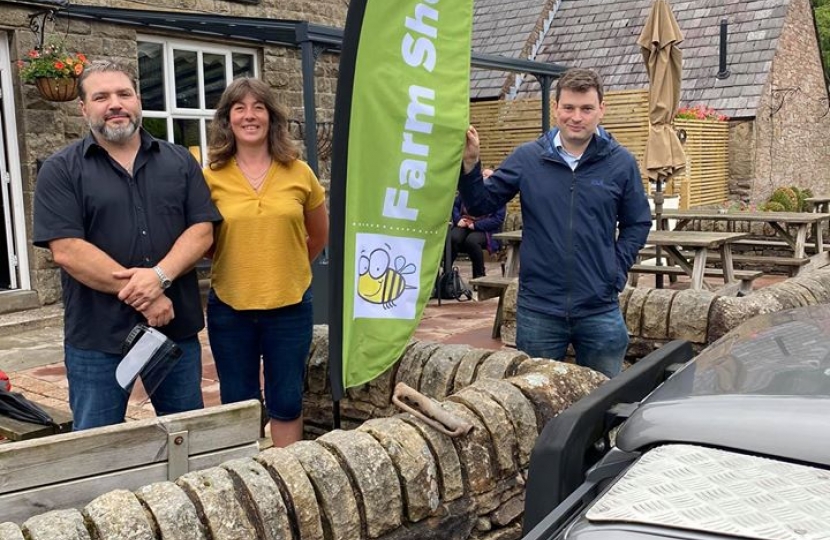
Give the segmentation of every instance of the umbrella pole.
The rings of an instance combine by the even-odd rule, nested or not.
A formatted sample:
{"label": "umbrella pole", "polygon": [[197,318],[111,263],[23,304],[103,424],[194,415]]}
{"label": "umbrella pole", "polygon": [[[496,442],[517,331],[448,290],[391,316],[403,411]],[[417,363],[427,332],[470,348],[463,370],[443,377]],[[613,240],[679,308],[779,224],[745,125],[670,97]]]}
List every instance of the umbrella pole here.
{"label": "umbrella pole", "polygon": [[[662,189],[662,180],[658,177],[655,188],[654,199],[656,226],[656,230],[661,230],[662,226],[662,219],[661,219],[663,208],[664,199]],[[658,290],[663,288],[663,274],[659,273],[655,275],[655,286]],[[662,266],[662,254],[659,244],[656,248],[656,266]]]}

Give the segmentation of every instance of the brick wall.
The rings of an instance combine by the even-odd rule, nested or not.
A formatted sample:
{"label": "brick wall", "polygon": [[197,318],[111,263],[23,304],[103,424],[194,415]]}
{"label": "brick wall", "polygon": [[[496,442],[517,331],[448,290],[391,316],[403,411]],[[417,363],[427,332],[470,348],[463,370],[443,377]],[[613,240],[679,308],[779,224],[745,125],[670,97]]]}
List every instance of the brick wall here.
{"label": "brick wall", "polygon": [[808,0],[791,0],[789,10],[756,117],[754,136],[755,171],[751,191],[752,202],[763,202],[776,186],[789,185],[812,189],[815,194],[830,192],[830,170],[825,166],[830,160],[830,139],[826,136],[830,129],[830,116],[816,36]]}

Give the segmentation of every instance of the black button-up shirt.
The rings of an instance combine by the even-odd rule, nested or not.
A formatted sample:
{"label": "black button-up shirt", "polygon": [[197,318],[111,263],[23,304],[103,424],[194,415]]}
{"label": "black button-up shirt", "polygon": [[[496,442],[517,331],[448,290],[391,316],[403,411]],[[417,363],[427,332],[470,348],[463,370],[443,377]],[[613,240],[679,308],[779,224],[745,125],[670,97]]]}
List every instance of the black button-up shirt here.
{"label": "black button-up shirt", "polygon": [[[189,227],[197,223],[221,221],[221,216],[213,204],[199,164],[185,148],[156,139],[141,129],[141,144],[134,163],[132,176],[110,157],[91,135],[57,152],[44,162],[38,175],[35,191],[34,218],[34,246],[48,247],[50,241],[63,238],[80,238],[96,246],[124,267],[153,267],[168,253],[180,235]],[[120,354],[123,340],[134,325],[145,320],[141,314],[112,295],[89,288],[62,271],[63,300],[65,307],[65,341],[75,348]],[[196,335],[204,326],[196,272],[192,270],[176,279],[165,294],[172,300],[175,318],[160,330],[172,339],[177,340]]]}

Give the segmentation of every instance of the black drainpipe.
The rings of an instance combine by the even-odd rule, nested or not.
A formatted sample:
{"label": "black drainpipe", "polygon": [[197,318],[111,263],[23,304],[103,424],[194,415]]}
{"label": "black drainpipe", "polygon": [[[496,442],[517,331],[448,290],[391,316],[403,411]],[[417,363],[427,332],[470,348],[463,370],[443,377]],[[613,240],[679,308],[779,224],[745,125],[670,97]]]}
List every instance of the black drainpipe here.
{"label": "black drainpipe", "polygon": [[720,37],[719,60],[719,70],[715,77],[719,79],[725,79],[730,76],[730,72],[727,68],[727,49],[728,27],[728,23],[726,19],[722,19],[720,23]]}

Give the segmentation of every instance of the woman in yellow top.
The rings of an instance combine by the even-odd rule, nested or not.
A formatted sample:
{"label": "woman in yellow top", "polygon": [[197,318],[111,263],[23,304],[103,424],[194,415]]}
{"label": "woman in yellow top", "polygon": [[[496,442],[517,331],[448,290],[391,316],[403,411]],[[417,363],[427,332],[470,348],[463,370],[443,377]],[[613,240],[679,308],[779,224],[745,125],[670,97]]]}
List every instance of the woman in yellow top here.
{"label": "woman in yellow top", "polygon": [[281,447],[301,439],[303,431],[302,406],[303,376],[312,336],[311,262],[319,255],[328,239],[328,222],[324,190],[307,164],[298,159],[299,153],[289,135],[287,114],[263,81],[243,77],[230,84],[220,100],[210,130],[209,163],[204,172],[213,200],[224,219],[216,227],[210,292],[207,307],[208,335],[220,382],[220,395],[223,403],[262,398],[260,379],[260,361],[264,378],[264,396],[274,446]]}

